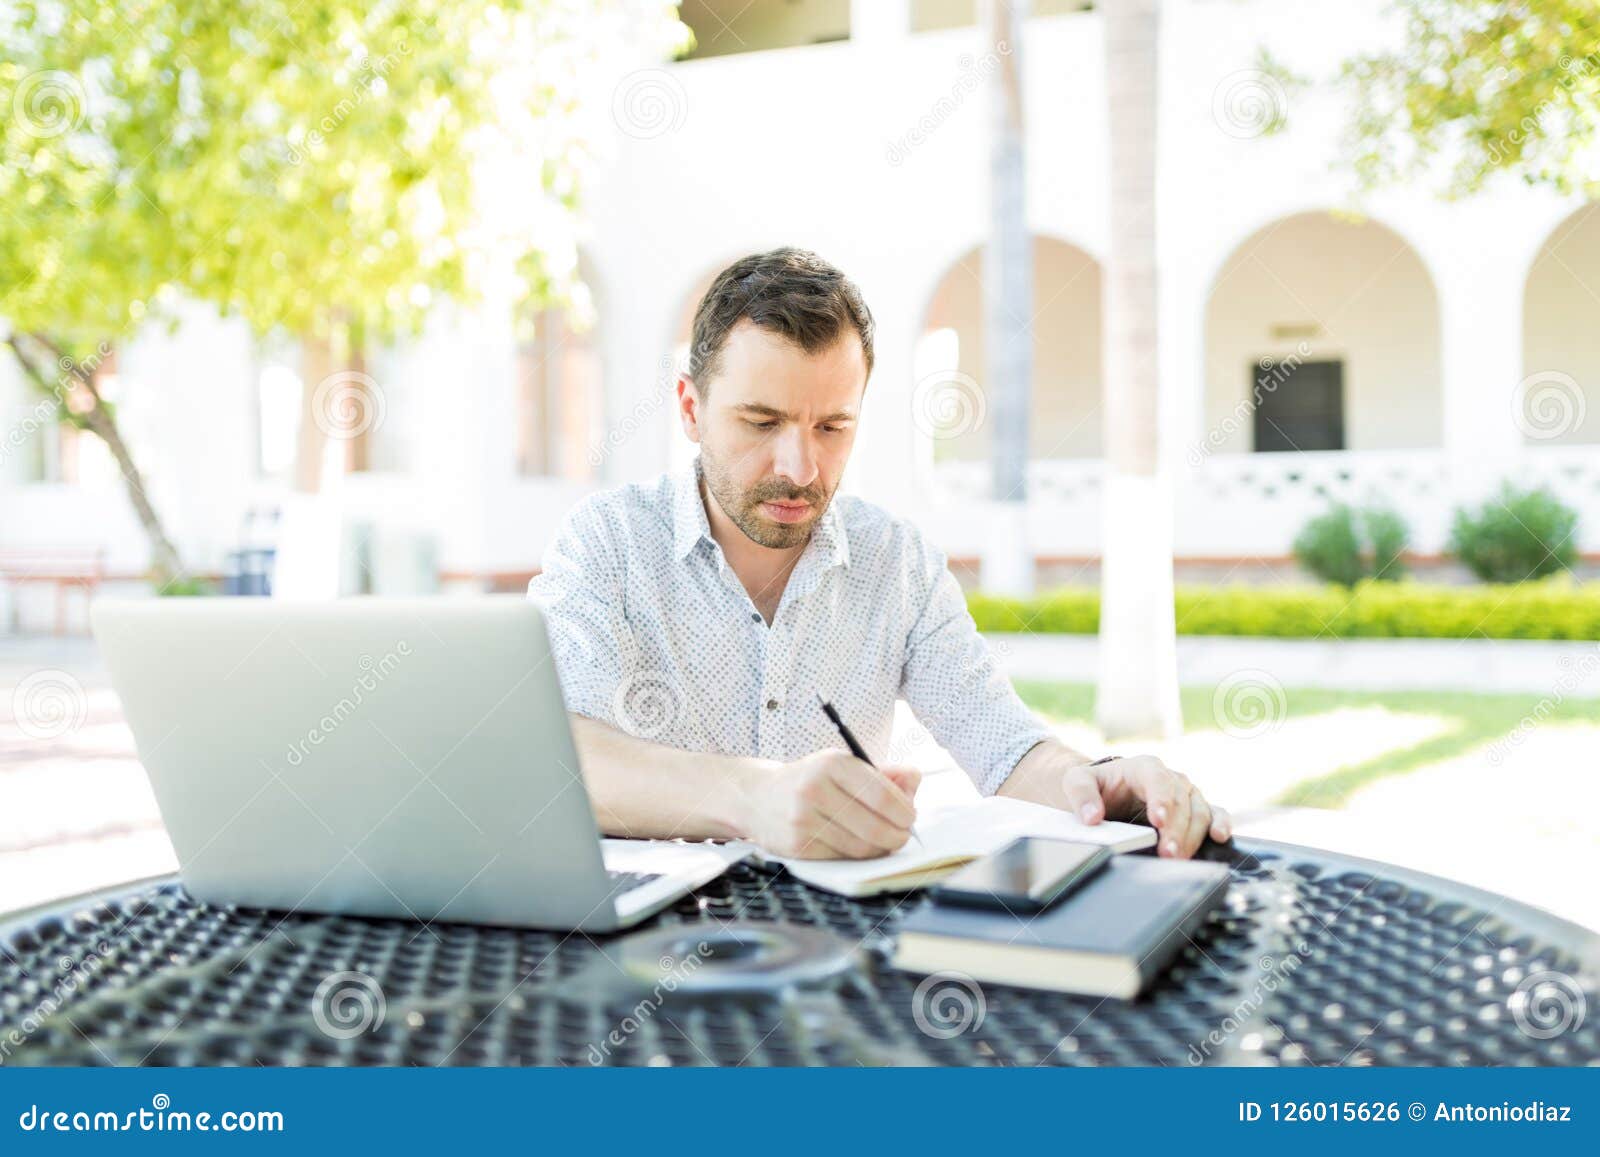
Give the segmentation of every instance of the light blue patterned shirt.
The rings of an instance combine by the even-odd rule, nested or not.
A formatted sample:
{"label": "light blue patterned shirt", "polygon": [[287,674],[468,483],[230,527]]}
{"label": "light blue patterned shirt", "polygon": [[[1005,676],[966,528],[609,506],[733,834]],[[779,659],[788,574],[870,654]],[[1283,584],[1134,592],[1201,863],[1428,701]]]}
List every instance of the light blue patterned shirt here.
{"label": "light blue patterned shirt", "polygon": [[594,494],[570,512],[527,591],[545,613],[567,708],[650,740],[692,750],[788,760],[843,743],[818,706],[818,693],[832,702],[876,763],[888,753],[896,699],[901,698],[986,795],[995,792],[1027,750],[1052,733],[1023,705],[978,632],[944,556],[911,525],[856,497],[836,495],[789,578],[771,626],[766,623],[713,539],[698,487],[698,462],[677,474]]}

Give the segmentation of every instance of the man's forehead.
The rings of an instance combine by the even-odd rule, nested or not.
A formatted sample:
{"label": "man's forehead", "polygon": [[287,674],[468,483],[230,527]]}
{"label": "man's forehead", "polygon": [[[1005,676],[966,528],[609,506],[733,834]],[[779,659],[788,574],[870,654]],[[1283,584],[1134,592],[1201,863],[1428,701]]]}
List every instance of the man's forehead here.
{"label": "man's forehead", "polygon": [[865,384],[866,368],[859,335],[848,329],[830,346],[811,355],[786,338],[743,319],[729,332],[711,392],[713,400],[730,407],[763,409],[785,416],[800,408],[856,413]]}
{"label": "man's forehead", "polygon": [[[782,407],[749,400],[731,401],[730,408],[747,416],[769,418],[793,418],[797,416],[794,412]],[[816,418],[821,421],[855,419],[858,415],[858,406],[849,403]]]}

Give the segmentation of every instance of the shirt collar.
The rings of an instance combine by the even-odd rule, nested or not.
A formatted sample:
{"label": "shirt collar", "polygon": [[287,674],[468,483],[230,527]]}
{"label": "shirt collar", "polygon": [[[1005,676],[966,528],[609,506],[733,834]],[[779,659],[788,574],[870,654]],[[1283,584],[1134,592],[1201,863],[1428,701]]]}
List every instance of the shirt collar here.
{"label": "shirt collar", "polygon": [[700,492],[700,462],[697,455],[692,464],[675,477],[673,489],[673,537],[675,558],[681,560],[691,553],[702,539],[712,542],[708,518]]}
{"label": "shirt collar", "polygon": [[812,538],[812,546],[824,568],[837,565],[847,567],[850,563],[850,554],[842,516],[839,510],[839,497],[836,493],[815,528]]}
{"label": "shirt collar", "polygon": [[[702,540],[714,542],[700,488],[701,473],[700,460],[697,455],[692,464],[676,476],[673,489],[673,530],[674,558],[681,560],[688,556]],[[813,532],[810,551],[820,559],[824,567],[849,566],[851,557],[836,494]]]}

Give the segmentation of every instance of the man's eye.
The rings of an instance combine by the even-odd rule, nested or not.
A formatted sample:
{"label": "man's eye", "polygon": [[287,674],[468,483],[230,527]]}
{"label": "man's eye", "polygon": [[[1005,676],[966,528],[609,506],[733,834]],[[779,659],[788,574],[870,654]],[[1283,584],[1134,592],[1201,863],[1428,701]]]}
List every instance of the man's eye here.
{"label": "man's eye", "polygon": [[825,424],[821,428],[828,433],[836,433],[843,432],[847,427],[840,425]]}
{"label": "man's eye", "polygon": [[761,421],[749,420],[748,424],[754,428],[760,430],[769,430],[774,428],[778,424],[774,420]]}

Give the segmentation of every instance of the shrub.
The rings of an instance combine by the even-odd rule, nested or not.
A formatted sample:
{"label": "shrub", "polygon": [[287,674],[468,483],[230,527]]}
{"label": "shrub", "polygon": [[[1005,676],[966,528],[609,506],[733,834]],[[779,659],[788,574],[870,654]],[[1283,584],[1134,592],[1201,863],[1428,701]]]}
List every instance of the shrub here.
{"label": "shrub", "polygon": [[1504,485],[1498,495],[1473,512],[1464,508],[1456,510],[1451,539],[1451,550],[1479,578],[1491,583],[1518,583],[1569,569],[1576,558],[1577,514],[1545,489],[1517,490],[1508,483]]}
{"label": "shrub", "polygon": [[184,576],[173,579],[155,590],[159,597],[201,597],[215,595],[216,585],[206,579],[189,576]]}
{"label": "shrub", "polygon": [[1325,581],[1351,586],[1365,577],[1393,582],[1405,574],[1402,556],[1409,542],[1409,527],[1394,510],[1379,506],[1368,506],[1357,512],[1344,503],[1336,503],[1327,512],[1310,519],[1293,543],[1294,556],[1307,571]]}
{"label": "shrub", "polygon": [[1335,505],[1328,511],[1311,519],[1293,541],[1293,551],[1296,558],[1307,571],[1325,581],[1350,586],[1365,576],[1366,568],[1361,557],[1361,542],[1357,529],[1355,512],[1343,503]]}
{"label": "shrub", "polygon": [[1372,578],[1383,581],[1397,581],[1405,576],[1406,572],[1403,555],[1409,544],[1409,527],[1398,513],[1386,507],[1370,506],[1363,511],[1363,520],[1372,560]]}
{"label": "shrub", "polygon": [[[1174,607],[1179,634],[1323,638],[1393,637],[1436,638],[1481,637],[1600,641],[1600,584],[1575,584],[1558,580],[1538,584],[1456,587],[1364,581],[1352,587],[1179,587]],[[1071,588],[1021,600],[974,594],[967,600],[974,619],[983,631],[1094,634],[1099,627],[1099,593],[1091,588]]]}

